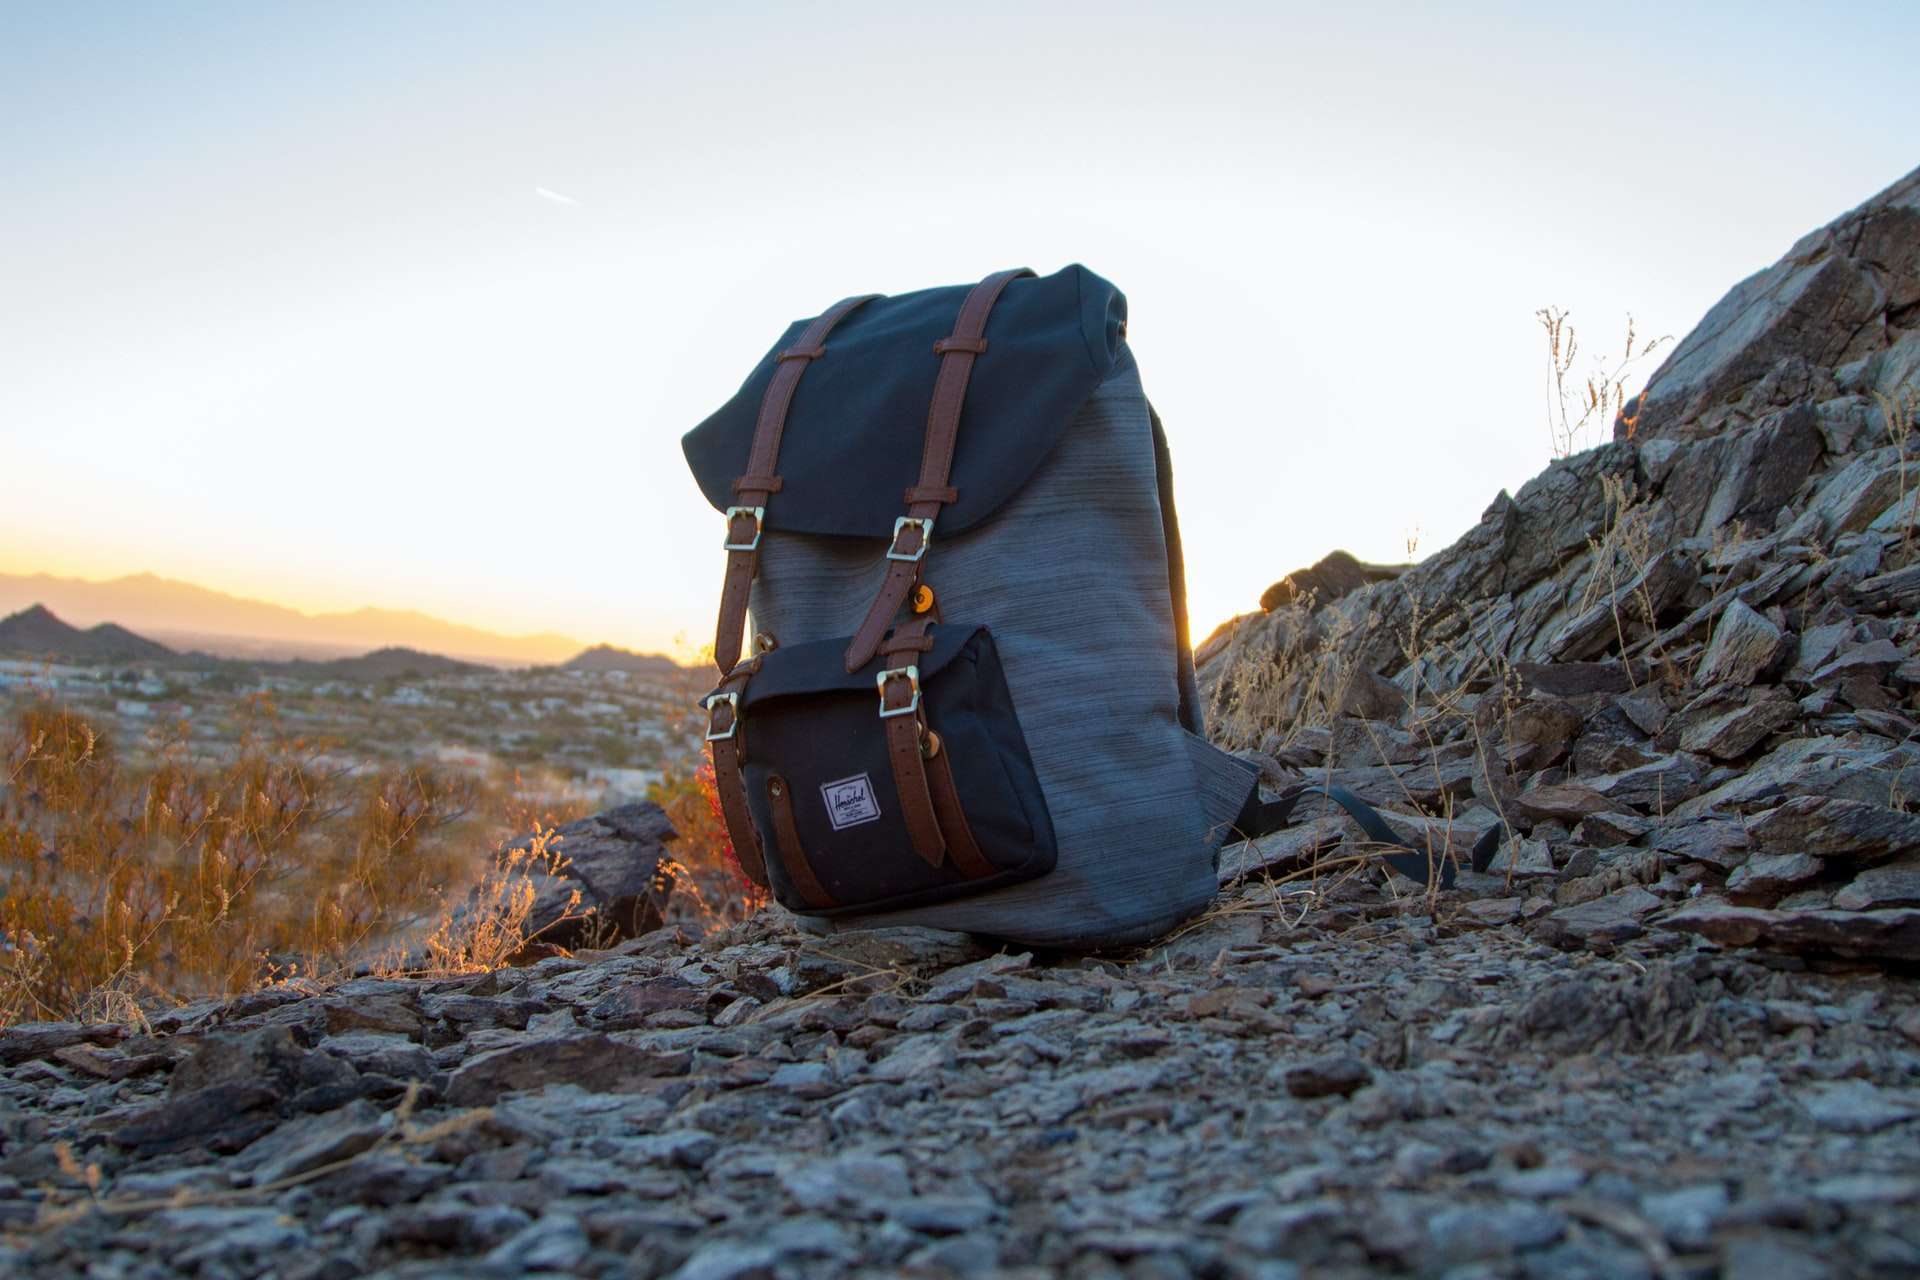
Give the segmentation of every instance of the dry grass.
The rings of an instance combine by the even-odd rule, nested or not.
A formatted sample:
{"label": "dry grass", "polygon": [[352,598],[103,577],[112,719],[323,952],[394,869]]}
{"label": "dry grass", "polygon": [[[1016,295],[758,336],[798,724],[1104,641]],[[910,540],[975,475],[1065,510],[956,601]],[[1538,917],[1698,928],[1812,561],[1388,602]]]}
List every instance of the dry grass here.
{"label": "dry grass", "polygon": [[237,992],[278,976],[336,970],[434,906],[462,863],[458,839],[474,806],[472,781],[421,768],[358,776],[326,763],[317,746],[278,734],[269,713],[250,727],[232,760],[199,760],[184,741],[169,744],[151,768],[134,770],[119,759],[113,743],[71,712],[43,703],[26,706],[0,742],[0,940],[0,1025],[23,1019],[116,1017],[150,1000]]}
{"label": "dry grass", "polygon": [[[82,717],[42,701],[25,707],[0,737],[0,1026],[32,1020],[143,1022],[146,1009],[288,981],[313,988],[367,967],[389,973],[422,963],[439,972],[470,972],[504,965],[538,938],[529,921],[536,876],[564,874],[565,860],[551,826],[563,815],[514,785],[502,796],[472,777],[417,767],[362,774],[328,762],[321,745],[282,735],[265,703],[232,759],[201,760],[184,741],[167,744],[150,767],[133,767]],[[500,834],[530,828],[532,843],[487,857]]]}
{"label": "dry grass", "polygon": [[1632,315],[1627,316],[1624,344],[1617,358],[1596,356],[1584,378],[1574,373],[1579,351],[1579,338],[1566,310],[1551,305],[1535,313],[1548,345],[1547,414],[1553,457],[1565,458],[1606,440],[1591,438],[1610,429],[1617,420],[1624,426],[1626,437],[1632,439],[1639,415],[1626,416],[1627,384],[1636,366],[1673,339],[1671,335],[1640,341]]}
{"label": "dry grass", "polygon": [[1910,387],[1899,387],[1893,393],[1873,392],[1873,398],[1883,417],[1890,439],[1897,448],[1898,457],[1899,493],[1898,506],[1906,511],[1902,529],[1902,549],[1910,556],[1916,541],[1916,530],[1920,528],[1920,503],[1914,503],[1909,482],[1912,472],[1912,440],[1916,419],[1920,417],[1920,393]]}
{"label": "dry grass", "polygon": [[[1277,733],[1279,746],[1291,744],[1303,728],[1331,726],[1355,674],[1349,638],[1373,619],[1356,620],[1339,610],[1320,611],[1310,592],[1253,625],[1241,627],[1220,660],[1228,664],[1207,713],[1210,736],[1228,750],[1271,747],[1268,735]],[[1271,647],[1259,642],[1271,636]]]}

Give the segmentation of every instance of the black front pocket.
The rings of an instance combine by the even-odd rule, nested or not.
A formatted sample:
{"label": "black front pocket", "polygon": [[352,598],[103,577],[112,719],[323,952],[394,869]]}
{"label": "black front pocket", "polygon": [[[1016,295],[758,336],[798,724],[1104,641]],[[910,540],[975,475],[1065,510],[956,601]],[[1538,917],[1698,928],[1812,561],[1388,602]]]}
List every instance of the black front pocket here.
{"label": "black front pocket", "polygon": [[876,680],[883,658],[850,675],[842,667],[846,638],[793,646],[767,653],[745,687],[738,721],[744,790],[777,899],[794,911],[827,916],[909,907],[964,896],[1045,874],[1055,865],[1056,849],[1050,818],[990,633],[986,628],[939,624],[931,631],[932,645],[915,663],[925,727],[921,760],[946,850],[935,865],[916,850],[890,753]]}

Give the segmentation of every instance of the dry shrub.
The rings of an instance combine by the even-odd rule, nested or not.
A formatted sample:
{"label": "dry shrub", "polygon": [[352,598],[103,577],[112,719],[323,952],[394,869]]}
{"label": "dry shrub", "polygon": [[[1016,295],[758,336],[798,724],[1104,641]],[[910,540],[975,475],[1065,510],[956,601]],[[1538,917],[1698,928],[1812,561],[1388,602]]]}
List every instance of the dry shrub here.
{"label": "dry shrub", "polygon": [[[1346,643],[1355,631],[1372,622],[1371,617],[1358,620],[1335,608],[1317,612],[1314,596],[1310,593],[1237,631],[1220,661],[1227,663],[1207,713],[1210,737],[1228,751],[1288,744],[1304,727],[1332,725],[1353,677],[1356,647]],[[1277,744],[1266,740],[1274,731],[1280,735]]]}
{"label": "dry shrub", "polygon": [[362,775],[327,762],[317,746],[280,734],[266,706],[228,761],[199,760],[184,741],[166,745],[152,768],[133,768],[80,715],[37,702],[20,710],[0,745],[0,1023],[26,1019],[127,1016],[131,1004],[244,991],[273,976],[337,972],[434,910],[463,866],[460,836],[476,798],[473,782],[419,767]]}
{"label": "dry shrub", "polygon": [[767,892],[747,879],[726,828],[720,805],[710,756],[704,756],[695,763],[670,768],[650,792],[650,798],[662,806],[679,834],[674,847],[677,856],[662,869],[673,884],[667,912],[668,920],[694,921],[709,926],[735,923],[757,913],[768,901]]}
{"label": "dry shrub", "polygon": [[[490,865],[459,911],[447,911],[425,941],[426,969],[431,972],[460,974],[493,970],[512,962],[539,934],[527,931],[537,892],[533,877],[562,876],[567,863],[557,846],[563,841],[552,829],[535,825],[530,843],[505,850]],[[543,928],[581,919],[581,890],[574,889],[562,915]]]}
{"label": "dry shrub", "polygon": [[1589,438],[1617,421],[1627,439],[1633,437],[1639,413],[1629,416],[1625,412],[1629,398],[1626,389],[1633,368],[1662,346],[1673,341],[1671,334],[1639,342],[1632,314],[1627,316],[1625,340],[1618,359],[1595,358],[1587,375],[1569,382],[1579,351],[1578,337],[1568,312],[1554,305],[1535,312],[1548,343],[1548,422],[1554,458],[1565,458],[1601,442]]}

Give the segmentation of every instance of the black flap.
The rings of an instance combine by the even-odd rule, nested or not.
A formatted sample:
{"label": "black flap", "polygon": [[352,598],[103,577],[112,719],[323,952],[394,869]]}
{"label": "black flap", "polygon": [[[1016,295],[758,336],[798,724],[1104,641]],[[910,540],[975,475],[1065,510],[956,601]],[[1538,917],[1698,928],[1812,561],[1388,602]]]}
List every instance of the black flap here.
{"label": "black flap", "polygon": [[[917,481],[929,405],[940,360],[932,344],[950,334],[971,284],[918,291],[868,302],[839,324],[801,380],[789,413],[777,468],[785,487],[768,501],[767,525],[804,533],[887,538],[904,509],[904,490]],[[1127,312],[1124,296],[1110,283],[1077,264],[1047,277],[1015,279],[990,313],[985,335],[989,348],[973,366],[950,482],[960,496],[938,516],[938,533],[962,532],[986,519],[1027,481],[1075,413],[1115,366]],[[732,504],[731,482],[744,472],[763,395],[774,373],[774,354],[796,341],[807,321],[796,321],[770,349],[733,399],[682,439],[684,452],[704,495],[717,511]]]}
{"label": "black flap", "polygon": [[[749,708],[778,697],[838,691],[863,691],[878,699],[876,675],[884,667],[884,656],[870,662],[858,672],[847,673],[844,660],[848,637],[837,638],[782,647],[767,655],[762,669],[748,680],[744,705]],[[933,649],[903,660],[903,665],[917,666],[922,682],[930,679],[955,658],[974,635],[987,630],[982,626],[936,624],[931,630]]]}

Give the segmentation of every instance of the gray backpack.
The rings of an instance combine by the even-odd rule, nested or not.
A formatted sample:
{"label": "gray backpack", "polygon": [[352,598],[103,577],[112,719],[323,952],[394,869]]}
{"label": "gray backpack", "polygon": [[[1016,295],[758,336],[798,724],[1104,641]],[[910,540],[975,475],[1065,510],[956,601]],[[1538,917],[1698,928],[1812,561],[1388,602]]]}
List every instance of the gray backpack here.
{"label": "gray backpack", "polygon": [[[969,931],[1027,945],[1073,949],[1149,940],[1197,912],[1215,895],[1218,846],[1254,796],[1255,769],[1203,740],[1166,443],[1125,340],[1125,298],[1104,279],[1074,265],[1046,278],[1011,270],[969,286],[849,299],[785,332],[729,402],[684,438],[684,453],[706,498],[726,516],[727,568],[714,651],[723,680],[705,702],[721,806],[742,868],[800,916]],[[754,639],[741,656],[749,608]]]}

